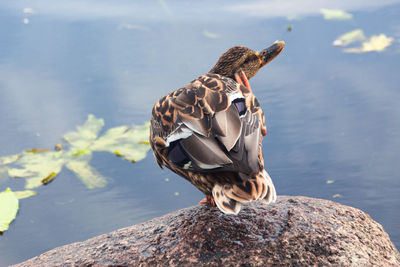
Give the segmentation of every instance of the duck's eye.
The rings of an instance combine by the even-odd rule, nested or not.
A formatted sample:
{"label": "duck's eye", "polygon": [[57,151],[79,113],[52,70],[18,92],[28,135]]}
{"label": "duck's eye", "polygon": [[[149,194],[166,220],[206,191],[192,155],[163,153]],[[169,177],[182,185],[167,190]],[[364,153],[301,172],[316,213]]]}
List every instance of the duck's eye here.
{"label": "duck's eye", "polygon": [[246,64],[250,62],[250,58],[248,57],[247,57],[244,62],[244,64]]}

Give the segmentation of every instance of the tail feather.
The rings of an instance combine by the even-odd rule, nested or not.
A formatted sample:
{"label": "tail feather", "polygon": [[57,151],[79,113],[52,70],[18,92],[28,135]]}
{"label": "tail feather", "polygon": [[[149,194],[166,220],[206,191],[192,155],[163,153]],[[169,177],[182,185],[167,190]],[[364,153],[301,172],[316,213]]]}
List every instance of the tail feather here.
{"label": "tail feather", "polygon": [[263,175],[265,178],[266,188],[267,186],[268,190],[264,197],[261,199],[267,203],[273,203],[276,201],[277,197],[275,187],[270,176],[269,175],[264,169],[263,171]]}
{"label": "tail feather", "polygon": [[226,185],[215,184],[212,191],[212,194],[216,204],[221,211],[228,214],[236,214],[240,211],[241,205],[240,203],[244,203],[256,200],[261,200],[267,203],[272,203],[276,201],[276,193],[274,185],[270,177],[266,171],[263,170],[253,177],[249,178],[248,180],[238,184],[224,184]]}
{"label": "tail feather", "polygon": [[239,212],[241,208],[241,204],[235,200],[226,196],[225,192],[224,187],[218,184],[217,184],[213,187],[212,194],[215,202],[218,208],[223,212],[227,214],[233,214],[237,215]]}

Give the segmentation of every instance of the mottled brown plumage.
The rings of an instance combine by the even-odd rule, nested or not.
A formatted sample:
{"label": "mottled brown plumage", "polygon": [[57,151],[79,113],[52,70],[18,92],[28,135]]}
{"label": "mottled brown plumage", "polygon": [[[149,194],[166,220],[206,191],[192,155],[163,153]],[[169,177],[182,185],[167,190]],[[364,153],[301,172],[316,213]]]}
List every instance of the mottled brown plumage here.
{"label": "mottled brown plumage", "polygon": [[213,199],[222,212],[236,214],[240,211],[241,203],[259,199],[264,200],[268,203],[276,199],[275,189],[271,179],[265,170],[262,152],[262,137],[266,134],[265,117],[257,99],[252,92],[248,80],[256,74],[258,70],[280,53],[284,46],[284,42],[275,42],[272,46],[260,52],[256,52],[248,48],[239,46],[231,48],[221,56],[215,66],[206,74],[192,81],[186,86],[163,97],[153,106],[150,135],[150,143],[157,162],[160,167],[165,166],[189,181],[205,194],[209,200]]}

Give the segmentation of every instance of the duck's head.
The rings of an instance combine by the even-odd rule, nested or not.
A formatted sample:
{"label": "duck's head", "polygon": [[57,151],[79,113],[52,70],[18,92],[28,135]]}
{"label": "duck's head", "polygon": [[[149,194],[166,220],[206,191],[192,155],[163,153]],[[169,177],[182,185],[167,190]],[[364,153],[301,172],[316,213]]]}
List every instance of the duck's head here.
{"label": "duck's head", "polygon": [[248,79],[252,78],[258,71],[261,68],[281,53],[285,45],[285,41],[277,41],[267,48],[259,52],[254,51],[246,47],[242,46],[237,46],[233,47],[228,50],[221,56],[216,64],[209,72],[218,74],[235,79],[235,75],[241,71],[243,71],[247,78]]}

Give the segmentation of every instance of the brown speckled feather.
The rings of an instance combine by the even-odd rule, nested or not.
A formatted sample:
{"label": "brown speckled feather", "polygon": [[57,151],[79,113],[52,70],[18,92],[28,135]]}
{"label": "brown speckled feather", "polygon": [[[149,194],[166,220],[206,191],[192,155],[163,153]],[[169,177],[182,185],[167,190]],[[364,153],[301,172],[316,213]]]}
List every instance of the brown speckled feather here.
{"label": "brown speckled feather", "polygon": [[[223,142],[228,127],[230,131],[241,130],[231,126],[232,121],[226,123],[227,119],[222,117],[230,116],[226,112],[230,107],[235,111],[230,101],[230,95],[240,92],[245,101],[246,107],[251,113],[257,115],[257,121],[253,122],[257,128],[265,127],[265,122],[264,115],[255,96],[245,87],[237,83],[232,79],[215,74],[205,74],[184,87],[165,96],[158,101],[153,108],[151,124],[151,136],[150,140],[159,165],[164,165],[168,167],[170,165],[166,157],[166,153],[165,149],[168,137],[172,134],[178,132],[184,125],[201,137],[210,137],[210,135],[218,135]],[[218,122],[225,124],[221,126]],[[229,151],[232,148],[228,147]]]}

